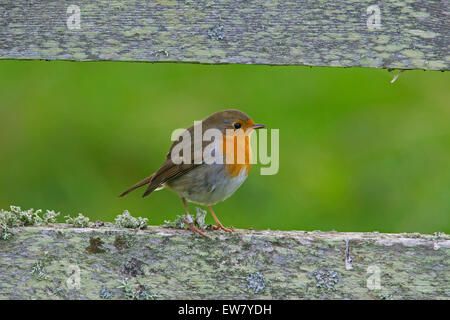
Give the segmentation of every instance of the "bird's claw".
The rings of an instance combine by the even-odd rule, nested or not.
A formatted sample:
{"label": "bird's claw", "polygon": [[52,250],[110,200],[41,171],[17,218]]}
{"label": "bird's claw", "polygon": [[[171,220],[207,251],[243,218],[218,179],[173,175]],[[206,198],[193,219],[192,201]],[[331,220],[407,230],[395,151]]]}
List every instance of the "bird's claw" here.
{"label": "bird's claw", "polygon": [[193,222],[189,222],[188,220],[184,219],[184,221],[189,227],[194,234],[199,234],[205,238],[209,238],[204,232],[204,231],[196,227],[195,226]]}
{"label": "bird's claw", "polygon": [[211,229],[216,230],[222,230],[226,232],[232,233],[235,230],[232,228],[227,228],[220,224],[217,225],[211,227],[213,228]]}

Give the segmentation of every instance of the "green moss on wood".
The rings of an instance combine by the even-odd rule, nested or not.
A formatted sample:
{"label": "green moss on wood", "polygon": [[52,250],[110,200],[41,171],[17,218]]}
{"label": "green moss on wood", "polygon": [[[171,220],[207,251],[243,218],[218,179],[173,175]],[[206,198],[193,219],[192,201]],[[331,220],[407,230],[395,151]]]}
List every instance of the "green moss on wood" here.
{"label": "green moss on wood", "polygon": [[[432,235],[282,231],[261,231],[237,230],[232,234],[207,229],[209,239],[196,237],[188,230],[150,226],[145,230],[122,229],[109,222],[100,227],[90,228],[75,228],[62,224],[9,228],[14,235],[8,241],[0,241],[0,299],[284,299],[448,299],[450,295],[449,280],[450,236],[441,233]],[[380,269],[381,289],[371,290],[367,286],[369,268],[374,266]],[[76,274],[75,270],[79,270],[79,289],[69,285]],[[346,267],[346,250],[351,257],[352,269]]]}

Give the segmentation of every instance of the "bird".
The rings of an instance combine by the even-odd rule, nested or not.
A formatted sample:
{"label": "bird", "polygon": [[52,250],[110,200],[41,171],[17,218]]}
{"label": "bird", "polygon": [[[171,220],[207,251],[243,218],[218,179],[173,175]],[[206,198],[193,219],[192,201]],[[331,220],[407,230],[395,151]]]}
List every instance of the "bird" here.
{"label": "bird", "polygon": [[[157,171],[137,183],[119,195],[120,198],[141,187],[147,186],[142,196],[147,198],[154,190],[168,189],[172,190],[181,198],[186,214],[184,221],[194,234],[198,234],[207,238],[203,230],[196,227],[190,217],[187,202],[207,206],[217,225],[213,226],[212,230],[221,230],[227,232],[233,232],[232,228],[224,227],[213,211],[212,206],[230,197],[243,183],[247,178],[252,165],[252,154],[249,137],[252,132],[257,129],[265,128],[264,124],[257,124],[245,113],[236,109],[229,109],[216,112],[183,131],[173,143],[166,156],[166,160]],[[205,133],[210,129],[217,134],[209,141],[202,136],[200,144],[195,136],[198,129]],[[207,145],[211,145],[210,153],[206,153]],[[180,150],[179,154],[175,154],[175,150]],[[189,147],[189,149],[182,149],[182,147]],[[183,150],[183,156],[179,155]],[[198,156],[203,154],[203,158]]]}

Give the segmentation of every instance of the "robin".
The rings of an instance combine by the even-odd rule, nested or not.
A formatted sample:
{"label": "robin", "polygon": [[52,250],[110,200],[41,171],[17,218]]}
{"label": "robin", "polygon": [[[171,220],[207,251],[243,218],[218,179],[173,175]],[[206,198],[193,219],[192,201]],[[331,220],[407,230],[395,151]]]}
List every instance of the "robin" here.
{"label": "robin", "polygon": [[[217,112],[185,130],[172,145],[167,155],[166,160],[156,172],[134,185],[118,197],[122,197],[137,188],[148,185],[143,197],[150,195],[153,191],[165,188],[171,189],[181,197],[188,218],[185,222],[193,232],[206,237],[203,231],[195,227],[189,213],[186,201],[207,206],[217,224],[213,229],[231,232],[232,229],[224,227],[215,214],[211,206],[230,197],[242,184],[246,179],[251,168],[252,157],[249,136],[254,129],[265,128],[263,124],[256,124],[247,114],[238,110],[230,109]],[[203,135],[200,145],[196,137],[186,140],[186,136],[191,137],[196,134],[198,128],[205,132],[210,128],[221,134],[212,138],[213,142],[204,140]],[[210,153],[210,157],[206,156],[199,160],[198,155],[204,153],[207,145],[213,143],[215,147]],[[180,143],[184,143],[183,147],[189,146],[190,153],[183,148],[183,156],[179,157],[173,154],[175,149],[180,149]],[[211,156],[215,157],[220,160],[211,162]],[[244,139],[237,138],[244,132]],[[190,161],[180,161],[180,159],[186,160]]]}

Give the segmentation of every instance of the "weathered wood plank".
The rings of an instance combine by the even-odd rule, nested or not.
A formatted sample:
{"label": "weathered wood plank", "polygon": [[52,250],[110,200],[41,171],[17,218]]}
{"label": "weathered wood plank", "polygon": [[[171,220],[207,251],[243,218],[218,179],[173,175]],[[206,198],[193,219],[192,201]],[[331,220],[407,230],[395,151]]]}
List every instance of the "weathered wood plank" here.
{"label": "weathered wood plank", "polygon": [[120,299],[145,298],[168,299],[423,299],[450,299],[450,236],[443,234],[430,235],[410,234],[398,234],[238,230],[232,235],[216,231],[208,231],[210,239],[194,236],[189,231],[159,227],[150,227],[145,230],[118,229],[111,224],[98,228],[71,228],[66,225],[57,224],[44,226],[11,228],[12,236],[0,241],[0,299],[96,299],[103,298]]}
{"label": "weathered wood plank", "polygon": [[[398,0],[394,1],[358,0],[311,1],[307,0],[217,0],[85,0],[81,1],[67,0],[52,1],[36,0],[0,0],[0,59],[37,59],[91,61],[101,60],[190,62],[219,64],[226,63],[355,67],[443,70],[449,70],[449,37],[448,0]],[[80,8],[80,29],[69,29],[77,26],[78,21],[76,7],[68,8],[74,4]],[[378,5],[380,16],[377,20],[377,7],[367,8]]]}

